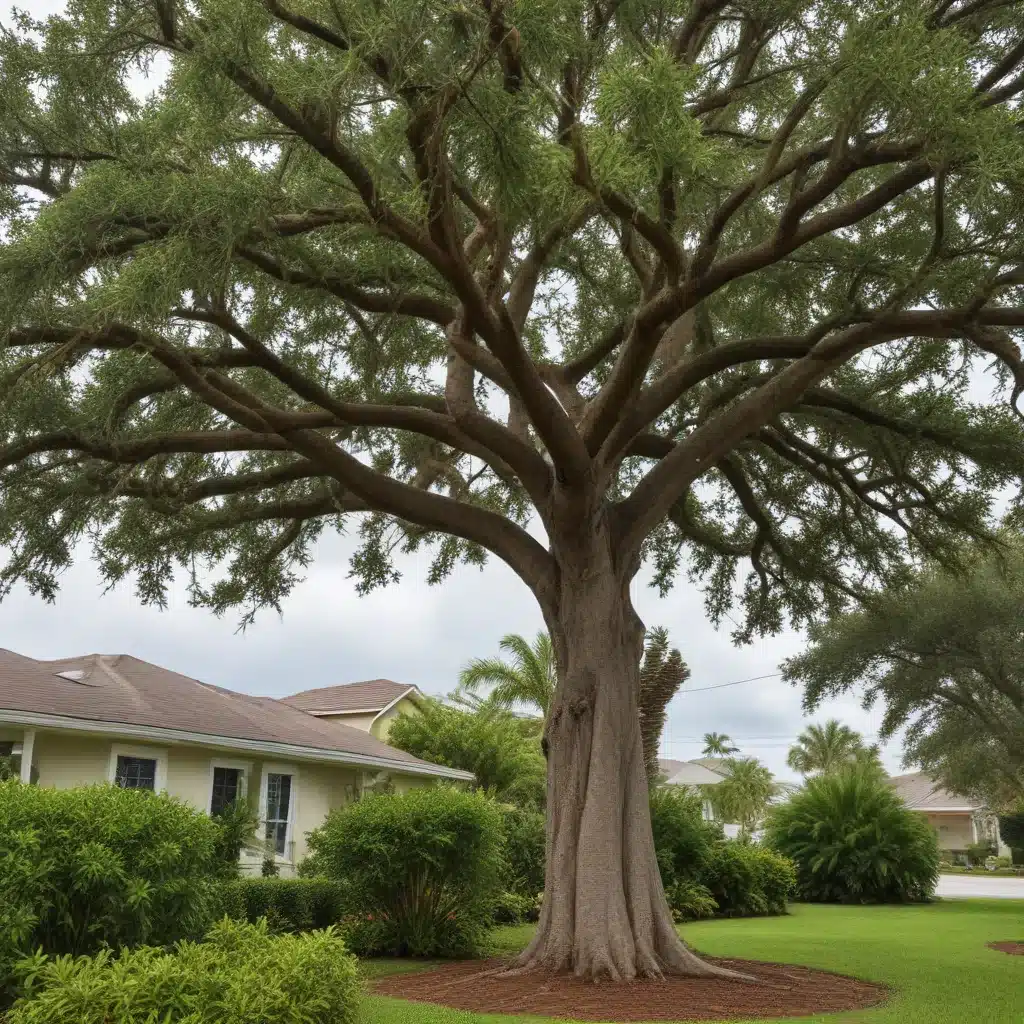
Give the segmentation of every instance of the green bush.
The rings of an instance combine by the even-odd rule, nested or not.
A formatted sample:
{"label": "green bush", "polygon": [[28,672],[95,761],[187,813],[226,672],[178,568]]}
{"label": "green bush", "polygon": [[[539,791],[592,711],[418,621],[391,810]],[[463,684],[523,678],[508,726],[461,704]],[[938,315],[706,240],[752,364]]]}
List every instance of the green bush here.
{"label": "green bush", "polygon": [[776,853],[752,843],[724,840],[714,846],[699,875],[699,881],[708,889],[718,905],[718,913],[723,916],[735,917],[780,914],[786,913],[786,905],[795,887],[795,870],[791,863]]}
{"label": "green bush", "polygon": [[679,879],[666,889],[666,895],[675,920],[680,922],[700,919],[714,916],[718,910],[718,904],[708,887],[691,880]]}
{"label": "green bush", "polygon": [[266,919],[271,931],[297,933],[324,928],[338,923],[343,915],[343,900],[341,883],[325,878],[248,877],[222,883],[217,892],[216,915],[253,923],[262,918]]}
{"label": "green bush", "polygon": [[345,936],[356,953],[425,956],[472,956],[483,950],[502,885],[503,858],[501,813],[494,803],[481,795],[440,786],[415,789],[403,795],[374,795],[331,812],[323,825],[309,834],[309,844],[319,869],[330,877],[344,882]]}
{"label": "green bush", "polygon": [[532,901],[543,892],[545,881],[545,855],[546,851],[545,818],[544,813],[505,804],[501,809],[505,868],[502,882],[506,890]]}
{"label": "green bush", "polygon": [[970,866],[983,866],[988,858],[995,855],[996,851],[995,845],[987,840],[981,842],[969,844],[966,850],[967,861]]}
{"label": "green bush", "polygon": [[667,891],[679,880],[694,880],[704,867],[716,844],[723,839],[722,829],[718,824],[704,820],[701,798],[682,787],[665,785],[652,790],[649,797],[652,829],[656,853],[663,883]]}
{"label": "green bush", "polygon": [[269,1024],[354,1024],[359,1006],[360,986],[356,962],[334,929],[293,936],[272,936],[264,923],[257,925],[225,921],[214,926],[203,943],[183,942],[169,952],[149,947],[114,954],[106,950],[93,957],[35,957],[20,966],[25,994],[8,1013],[7,1024]]}
{"label": "green bush", "polygon": [[496,924],[521,924],[525,922],[536,920],[539,916],[542,894],[531,897],[514,892],[503,890],[498,896],[494,906],[493,919]]}
{"label": "green bush", "polygon": [[924,816],[907,808],[889,785],[875,775],[856,766],[811,779],[790,801],[773,809],[766,823],[766,842],[796,864],[799,897],[814,902],[865,903],[922,901],[931,898],[937,881],[940,856],[936,835]]}
{"label": "green bush", "polygon": [[59,791],[9,781],[0,783],[0,968],[0,1004],[8,997],[10,965],[26,952],[40,948],[48,954],[86,954],[108,946],[160,945],[201,934],[209,924],[215,881],[227,872],[220,855],[222,836],[220,824],[174,798],[104,785]]}

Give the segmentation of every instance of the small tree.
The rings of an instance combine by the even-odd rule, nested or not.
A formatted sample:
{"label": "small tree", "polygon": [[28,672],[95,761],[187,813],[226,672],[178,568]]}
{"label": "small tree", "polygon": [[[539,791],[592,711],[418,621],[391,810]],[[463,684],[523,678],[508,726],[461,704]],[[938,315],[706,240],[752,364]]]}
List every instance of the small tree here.
{"label": "small tree", "polygon": [[920,766],[952,790],[980,796],[996,808],[1013,805],[1024,796],[1024,633],[1024,548],[1008,535],[1000,552],[970,552],[968,573],[928,569],[918,572],[911,583],[872,594],[862,609],[832,619],[811,629],[808,650],[783,664],[786,677],[805,686],[804,706],[811,710],[832,696],[864,687],[865,704],[881,702],[885,710],[880,733],[887,738],[904,729],[905,761]]}
{"label": "small tree", "polygon": [[658,748],[665,721],[667,705],[689,676],[690,671],[677,649],[670,649],[667,629],[660,627],[650,631],[647,637],[639,681],[638,711],[646,776],[650,784],[656,782],[660,776],[658,761]]}
{"label": "small tree", "polygon": [[556,668],[553,649],[549,635],[542,630],[531,645],[525,638],[517,634],[507,634],[500,642],[500,648],[513,657],[511,663],[498,658],[475,659],[460,673],[459,690],[476,696],[482,687],[491,687],[486,701],[498,708],[511,709],[518,705],[526,705],[539,711],[542,716],[546,715],[556,687]]}
{"label": "small tree", "polygon": [[[802,775],[823,774],[833,771],[871,753],[864,745],[862,735],[832,718],[823,725],[812,724],[803,731],[787,755],[787,765]],[[872,748],[876,756],[878,748]]]}
{"label": "small tree", "polygon": [[[989,496],[1024,476],[1022,432],[1014,410],[975,401],[971,369],[994,359],[1015,400],[1024,389],[1021,221],[1020,30],[1004,0],[447,2],[432,0],[192,0],[70,0],[66,14],[38,24],[22,18],[0,40],[0,543],[8,552],[0,594],[19,580],[45,598],[86,538],[108,583],[135,575],[141,600],[162,604],[176,568],[185,574],[193,602],[214,609],[280,607],[323,534],[361,516],[354,575],[361,590],[395,581],[393,551],[432,545],[431,581],[492,554],[506,562],[536,597],[552,640],[558,683],[547,717],[550,856],[543,915],[521,967],[570,968],[590,977],[712,972],[679,941],[657,877],[637,702],[644,633],[630,590],[646,560],[663,590],[683,571],[701,579],[716,622],[740,599],[739,640],[837,611],[871,585],[904,579],[910,559],[953,557],[960,537],[990,535]],[[132,92],[133,76],[162,57],[167,83],[143,102]]]}

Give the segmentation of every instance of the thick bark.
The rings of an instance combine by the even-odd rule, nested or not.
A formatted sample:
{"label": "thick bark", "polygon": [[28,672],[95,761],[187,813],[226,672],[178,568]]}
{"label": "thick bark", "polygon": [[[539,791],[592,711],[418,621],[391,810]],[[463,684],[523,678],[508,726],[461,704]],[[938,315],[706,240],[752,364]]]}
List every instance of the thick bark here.
{"label": "thick bark", "polygon": [[621,980],[667,974],[739,976],[704,963],[679,940],[664,893],[654,850],[638,713],[639,667],[645,631],[629,600],[629,577],[614,567],[609,539],[602,529],[575,557],[562,559],[558,614],[550,624],[559,665],[559,684],[545,729],[548,770],[547,872],[542,912],[535,938],[516,963],[516,968],[570,971],[587,978]]}

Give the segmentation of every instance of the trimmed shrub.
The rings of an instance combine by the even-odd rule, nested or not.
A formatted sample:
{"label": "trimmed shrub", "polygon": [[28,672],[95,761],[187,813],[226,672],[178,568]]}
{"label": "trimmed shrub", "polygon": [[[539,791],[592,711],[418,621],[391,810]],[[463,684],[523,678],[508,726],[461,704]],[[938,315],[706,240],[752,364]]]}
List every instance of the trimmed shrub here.
{"label": "trimmed shrub", "polygon": [[718,913],[723,916],[732,917],[785,914],[787,901],[795,888],[795,871],[793,865],[783,857],[756,844],[723,840],[715,845],[700,872],[699,881],[708,889],[718,906]]}
{"label": "trimmed shrub", "polygon": [[493,913],[493,919],[496,924],[521,924],[525,922],[538,920],[542,894],[531,897],[505,890],[498,894]]}
{"label": "trimmed shrub", "polygon": [[297,933],[324,928],[338,923],[343,914],[343,900],[341,883],[325,878],[250,877],[236,879],[222,884],[217,892],[216,915],[254,923],[262,918],[266,920],[271,931]]}
{"label": "trimmed shrub", "polygon": [[936,835],[924,816],[907,808],[889,785],[870,772],[855,766],[814,778],[788,802],[772,809],[765,828],[766,843],[796,864],[799,897],[812,902],[865,903],[908,902],[930,900],[937,882],[940,857]]}
{"label": "trimmed shrub", "polygon": [[161,945],[201,934],[209,924],[216,879],[227,873],[218,853],[222,835],[220,824],[178,800],[146,792],[103,785],[59,791],[11,781],[0,783],[0,986],[0,1003],[4,1002],[11,964],[26,952],[40,948],[47,954],[86,954],[108,946]]}
{"label": "trimmed shrub", "polygon": [[25,994],[8,1013],[7,1024],[172,1024],[298,1024],[315,1020],[324,1024],[354,1024],[359,1007],[360,985],[356,961],[333,928],[297,936],[271,936],[265,922],[257,925],[225,921],[214,926],[203,943],[183,942],[171,951],[145,947],[116,955],[106,950],[93,957],[35,957],[20,966]]}
{"label": "trimmed shrub", "polygon": [[322,826],[309,834],[309,843],[319,870],[344,883],[346,940],[356,953],[448,957],[471,956],[482,952],[502,885],[503,858],[501,813],[495,804],[483,796],[447,787],[418,788],[402,795],[374,795],[333,811]]}

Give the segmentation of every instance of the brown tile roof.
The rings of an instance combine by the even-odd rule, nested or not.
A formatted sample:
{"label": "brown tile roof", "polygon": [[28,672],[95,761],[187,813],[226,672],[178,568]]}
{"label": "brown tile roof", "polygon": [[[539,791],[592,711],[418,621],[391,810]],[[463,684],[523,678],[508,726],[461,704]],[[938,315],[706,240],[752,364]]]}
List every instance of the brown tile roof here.
{"label": "brown tile roof", "polygon": [[918,772],[889,778],[889,782],[908,806],[913,809],[925,811],[932,810],[958,810],[966,812],[981,809],[984,805],[977,800],[943,789],[932,779],[923,773]]}
{"label": "brown tile roof", "polygon": [[248,695],[207,684],[127,655],[92,655],[55,661],[37,661],[0,648],[0,721],[6,712],[22,712],[101,722],[179,730],[215,739],[220,737],[279,744],[407,763],[412,771],[434,768],[430,774],[464,775],[425,762],[382,742],[365,732],[339,723],[323,721],[272,698]]}
{"label": "brown tile roof", "polygon": [[385,679],[375,679],[307,690],[282,698],[282,702],[313,715],[380,712],[408,692],[418,693],[415,687]]}

